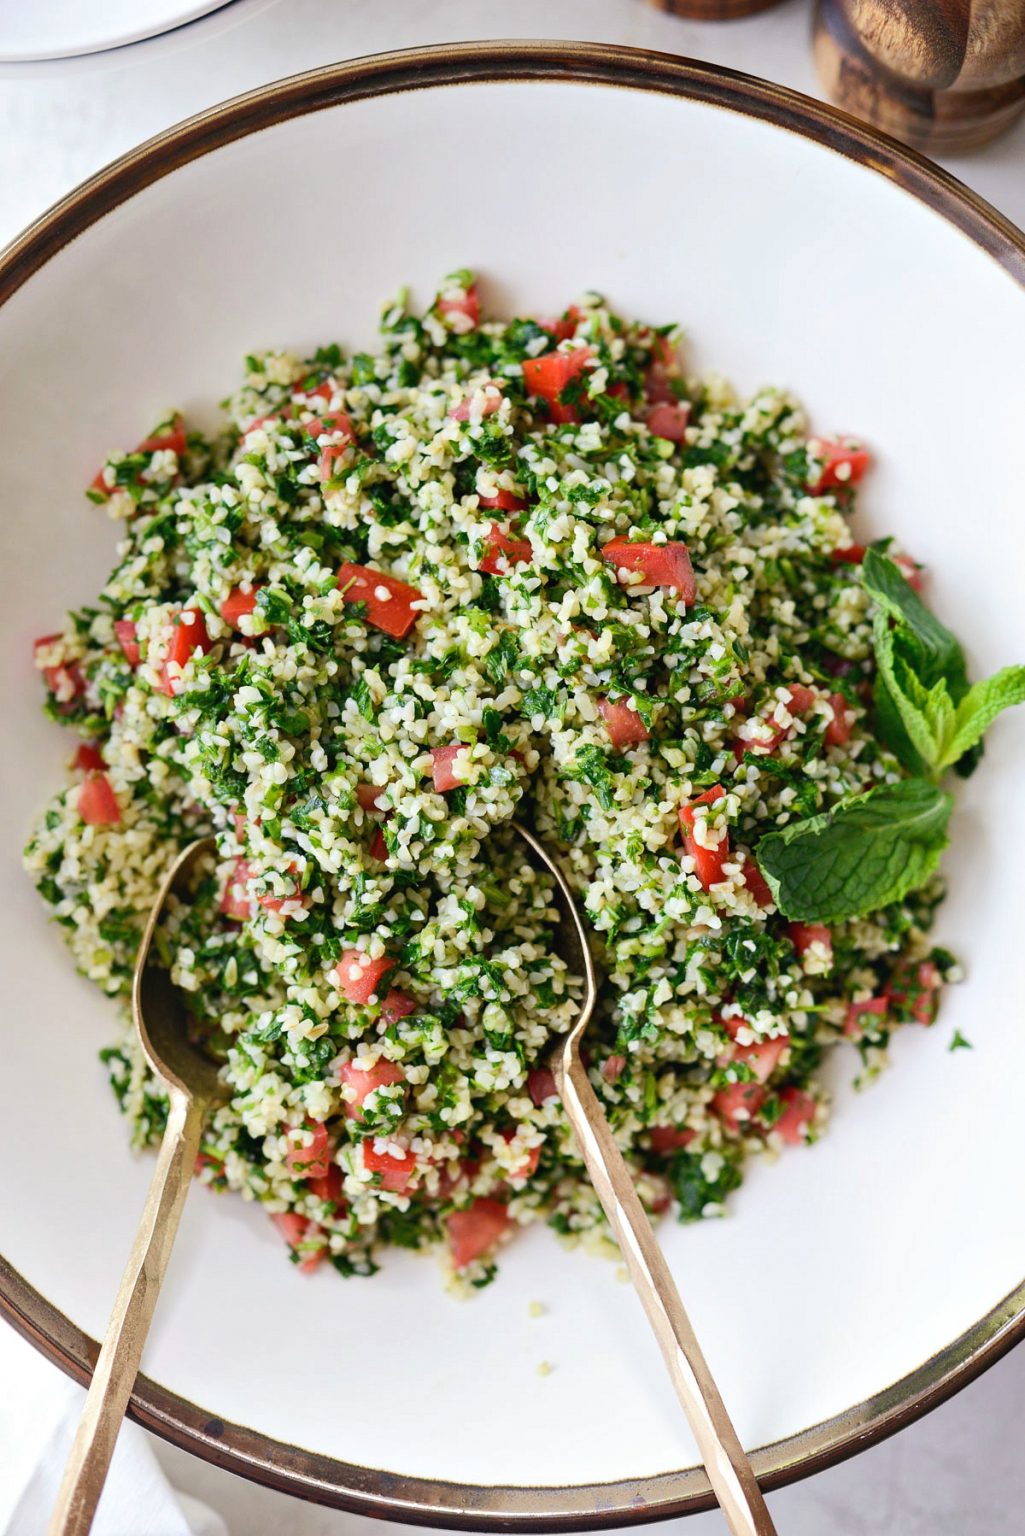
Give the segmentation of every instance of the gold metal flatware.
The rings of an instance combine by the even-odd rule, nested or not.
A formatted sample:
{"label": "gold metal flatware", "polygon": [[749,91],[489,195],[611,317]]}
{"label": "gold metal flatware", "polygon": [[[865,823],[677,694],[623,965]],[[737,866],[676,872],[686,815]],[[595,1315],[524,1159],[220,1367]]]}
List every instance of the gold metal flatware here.
{"label": "gold metal flatware", "polygon": [[49,1536],[83,1536],[90,1530],[139,1365],[192,1176],[204,1123],[212,1107],[225,1097],[215,1064],[189,1041],[184,1001],[165,970],[148,964],[154,934],[169,894],[186,883],[197,859],[215,847],[211,837],[185,847],[161,884],[144,930],[133,979],[132,1006],[135,1029],[149,1066],[166,1087],[169,1104],[167,1121],[147,1198],[94,1372],[49,1527]]}
{"label": "gold metal flatware", "polygon": [[583,980],[585,990],[580,1012],[571,1033],[557,1041],[550,1060],[561,1099],[591,1180],[615,1236],[631,1278],[661,1350],[674,1387],[696,1441],[711,1485],[733,1536],[776,1536],[776,1529],[686,1313],[673,1278],[583,1063],[580,1046],[597,999],[597,980],[585,930],[575,900],[560,865],[530,830],[516,822],[514,828],[556,883],[560,915],[559,946],[564,958]]}

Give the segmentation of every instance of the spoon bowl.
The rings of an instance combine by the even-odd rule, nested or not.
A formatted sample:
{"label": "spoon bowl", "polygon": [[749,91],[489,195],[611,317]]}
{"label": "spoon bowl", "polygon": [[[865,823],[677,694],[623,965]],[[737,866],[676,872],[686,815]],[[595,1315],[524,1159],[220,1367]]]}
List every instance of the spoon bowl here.
{"label": "spoon bowl", "polygon": [[227,1096],[219,1078],[217,1065],[191,1041],[188,1028],[188,1016],[181,994],[164,967],[149,963],[154,938],[169,897],[187,888],[198,863],[216,847],[213,837],[207,837],[187,844],[171,866],[158,889],[144,929],[137,956],[132,989],[133,1022],[144,1053],[152,1070],[170,1087],[211,1104]]}

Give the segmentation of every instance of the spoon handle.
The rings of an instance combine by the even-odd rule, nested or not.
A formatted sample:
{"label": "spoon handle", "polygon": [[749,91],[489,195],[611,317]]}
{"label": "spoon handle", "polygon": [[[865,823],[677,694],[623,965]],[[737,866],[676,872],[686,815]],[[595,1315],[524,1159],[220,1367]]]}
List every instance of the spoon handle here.
{"label": "spoon handle", "polygon": [[168,1118],[148,1194],[80,1419],[48,1530],[48,1536],[85,1536],[91,1528],[139,1364],[195,1165],[207,1104],[170,1087]]}
{"label": "spoon handle", "polygon": [[711,1484],[733,1536],[776,1536],[776,1530],[750,1465],[705,1360],[660,1247],[573,1041],[555,1057],[557,1087],[590,1177],[617,1240],[634,1285],[660,1347],[674,1387],[694,1435]]}

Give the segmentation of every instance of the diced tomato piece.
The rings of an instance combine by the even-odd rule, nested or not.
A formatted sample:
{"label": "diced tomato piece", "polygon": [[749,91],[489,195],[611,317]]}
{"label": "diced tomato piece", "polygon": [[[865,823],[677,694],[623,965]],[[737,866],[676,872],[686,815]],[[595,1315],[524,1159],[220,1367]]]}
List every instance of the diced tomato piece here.
{"label": "diced tomato piece", "polygon": [[181,682],[180,673],[193,654],[205,654],[212,648],[201,608],[192,607],[175,616],[172,622],[172,635],[167,655],[163,665],[160,685],[163,692],[172,698],[180,690]]}
{"label": "diced tomato piece", "polygon": [[374,832],[368,851],[370,857],[379,862],[385,862],[389,855],[388,845],[382,829],[378,827]]}
{"label": "diced tomato piece", "polygon": [[[41,668],[47,688],[54,696],[59,712],[63,714],[73,712],[78,699],[84,694],[86,685],[78,661],[74,661]],[[37,657],[40,651],[63,639],[62,634],[56,633],[38,638],[34,643],[34,653]]]}
{"label": "diced tomato piece", "polygon": [[431,749],[433,787],[437,793],[445,793],[463,786],[464,781],[457,776],[454,770],[455,761],[459,753],[467,749],[463,743]]}
{"label": "diced tomato piece", "polygon": [[775,901],[770,888],[754,859],[749,856],[744,856],[742,863],[741,880],[753,899],[760,908],[767,909],[775,905]]}
{"label": "diced tomato piece", "polygon": [[[401,1194],[405,1192],[416,1166],[416,1157],[406,1150],[397,1157],[389,1151],[378,1152],[375,1148],[375,1138],[371,1136],[362,1141],[363,1164],[367,1172],[380,1175],[380,1187],[390,1192]],[[388,1141],[387,1145],[392,1146],[396,1144]]]}
{"label": "diced tomato piece", "polygon": [[806,1140],[809,1128],[813,1121],[817,1102],[806,1092],[798,1088],[791,1086],[780,1090],[779,1098],[785,1107],[772,1128],[788,1145],[800,1145]]}
{"label": "diced tomato piece", "polygon": [[561,396],[571,382],[579,378],[594,354],[590,347],[585,346],[569,351],[555,351],[536,358],[525,359],[522,364],[524,384],[527,394],[544,400],[547,404],[549,419],[556,423],[578,422],[580,418],[577,404],[563,401]]}
{"label": "diced tomato piece", "polygon": [[[788,1035],[784,1034],[744,1045],[734,1044],[730,1057],[731,1061],[743,1063],[749,1067],[760,1083],[765,1083],[773,1073],[790,1043]],[[747,1027],[747,1021],[740,1017],[734,1017],[723,1021],[724,1026],[734,1041],[742,1028]]]}
{"label": "diced tomato piece", "polygon": [[187,446],[187,439],[182,416],[177,413],[173,419],[169,430],[146,438],[138,444],[137,452],[148,453],[170,449],[180,456],[185,453]]}
{"label": "diced tomato piece", "polygon": [[[318,1230],[315,1223],[293,1211],[281,1213],[274,1213],[271,1218],[292,1251],[296,1252],[307,1237]],[[326,1255],[326,1249],[322,1248],[313,1253],[302,1258],[297,1267],[301,1272],[308,1273],[315,1269]]]}
{"label": "diced tomato piece", "polygon": [[232,920],[245,922],[252,917],[253,908],[246,888],[251,877],[251,868],[247,860],[239,856],[235,861],[222,894],[220,904],[220,912]]}
{"label": "diced tomato piece", "polygon": [[666,1126],[653,1126],[650,1131],[651,1148],[657,1155],[668,1156],[673,1152],[687,1147],[695,1137],[696,1132],[691,1129]]}
{"label": "diced tomato piece", "polygon": [[315,384],[312,389],[300,389],[297,383],[292,386],[292,399],[304,404],[310,400],[329,400],[333,398],[336,387],[329,379],[322,379],[319,384]]}
{"label": "diced tomato piece", "polygon": [[799,957],[803,958],[814,944],[823,946],[832,960],[832,933],[827,925],[796,922],[791,922],[788,926],[788,934]]}
{"label": "diced tomato piece", "polygon": [[92,825],[115,825],[120,823],[121,815],[118,803],[106,774],[102,772],[92,772],[86,777],[79,790],[77,804],[79,814],[86,823]]}
{"label": "diced tomato piece", "polygon": [[419,1005],[415,999],[401,989],[392,987],[381,1005],[380,1012],[380,1019],[388,1025],[416,1012]]}
{"label": "diced tomato piece", "polygon": [[885,1018],[889,1008],[889,999],[885,995],[849,1003],[843,1031],[846,1036],[856,1039],[861,1037],[867,1028]]}
{"label": "diced tomato piece", "polygon": [[484,542],[484,553],[480,561],[479,569],[489,574],[496,575],[507,574],[509,567],[530,561],[534,552],[529,540],[503,531],[498,524],[492,524]]}
{"label": "diced tomato piece", "polygon": [[122,619],[114,622],[113,629],[117,640],[128,664],[133,668],[139,665],[141,658],[141,652],[137,636],[137,626],[132,620]]}
{"label": "diced tomato piece", "polygon": [[625,1057],[621,1055],[610,1055],[602,1064],[600,1070],[602,1076],[607,1083],[612,1084],[616,1082],[626,1068],[627,1062]]}
{"label": "diced tomato piece", "polygon": [[249,592],[245,592],[240,588],[234,588],[220,605],[220,614],[225,622],[235,628],[239,626],[239,621],[243,616],[251,614],[257,609],[258,588],[254,587]]}
{"label": "diced tomato piece", "polygon": [[617,749],[639,744],[649,739],[649,733],[639,713],[630,707],[626,700],[612,701],[606,698],[597,700],[597,708],[603,719],[611,743]]}
{"label": "diced tomato piece", "polygon": [[372,959],[359,949],[351,949],[344,952],[333,972],[337,987],[347,1000],[355,1004],[366,1004],[377,991],[377,984],[388,971],[394,968],[395,962],[386,956]]}
{"label": "diced tomato piece", "polygon": [[480,307],[478,291],[475,283],[471,283],[466,289],[460,292],[439,295],[437,302],[438,311],[449,323],[458,322],[452,328],[461,331],[476,328],[480,321]]}
{"label": "diced tomato piece", "polygon": [[[500,408],[504,398],[499,381],[489,379],[470,390],[464,398],[451,408],[448,414],[450,419],[464,421],[478,415],[482,418],[495,412]],[[483,390],[483,397],[477,400]]]}
{"label": "diced tomato piece", "polygon": [[307,1189],[316,1199],[331,1203],[338,1209],[338,1215],[346,1207],[343,1192],[343,1175],[337,1163],[331,1162],[323,1176],[309,1177],[307,1181]]}
{"label": "diced tomato piece", "polygon": [[384,793],[384,789],[370,784],[361,783],[356,786],[356,795],[359,804],[367,813],[378,810],[380,800]]}
{"label": "diced tomato piece", "polygon": [[213,1170],[215,1178],[223,1175],[223,1162],[218,1158],[210,1155],[200,1150],[197,1154],[194,1165],[194,1176],[198,1177],[207,1168]]}
{"label": "diced tomato piece", "polygon": [[98,745],[92,742],[81,742],[76,751],[73,763],[75,769],[88,772],[95,771],[101,771],[106,765],[102,752]]}
{"label": "diced tomato piece", "polygon": [[693,836],[695,824],[695,807],[704,804],[713,804],[723,797],[724,791],[718,784],[679,809],[679,820],[683,836],[684,850],[694,861],[696,874],[702,886],[706,889],[725,880],[724,865],[729,856],[729,837],[727,831],[722,834],[715,849],[709,849],[696,842]]}
{"label": "diced tomato piece", "polygon": [[646,423],[650,432],[655,436],[678,443],[684,442],[690,414],[690,405],[674,401],[673,403],[661,402],[653,405],[649,410],[646,417]]}
{"label": "diced tomato piece", "polygon": [[356,432],[350,417],[344,412],[340,411],[304,424],[304,430],[316,440],[321,434],[341,434],[339,439],[324,446],[319,454],[317,474],[322,485],[337,474],[337,463],[346,453],[350,445],[356,441]]}
{"label": "diced tomato piece", "polygon": [[828,490],[856,485],[861,481],[870,464],[870,455],[868,451],[845,442],[837,440],[810,439],[808,443],[809,454],[822,463],[822,469],[818,477],[807,483],[805,488],[809,494],[820,495]]}
{"label": "diced tomato piece", "polygon": [[542,1107],[549,1099],[558,1098],[558,1091],[553,1073],[548,1068],[534,1068],[527,1074],[527,1090],[532,1100],[537,1107]]}
{"label": "diced tomato piece", "polygon": [[824,741],[827,746],[844,746],[849,741],[853,723],[849,705],[843,694],[833,693],[828,696],[833,712],[833,717],[825,728]]}
{"label": "diced tomato piece", "polygon": [[507,1206],[496,1199],[485,1197],[476,1199],[468,1208],[452,1212],[446,1219],[449,1244],[455,1268],[462,1269],[492,1250],[509,1228],[510,1218]]}
{"label": "diced tomato piece", "polygon": [[[286,907],[293,908],[298,904],[304,911],[310,906],[310,898],[302,889],[298,877],[298,867],[294,862],[289,865],[289,871],[292,875],[297,877],[293,883],[293,890],[291,894],[284,896],[269,893],[258,896],[258,904],[266,910],[278,914],[282,913]],[[289,911],[288,916],[295,915]]]}
{"label": "diced tomato piece", "polygon": [[307,1122],[303,1128],[304,1133],[312,1133],[312,1139],[304,1146],[290,1145],[286,1153],[285,1161],[290,1175],[295,1179],[326,1179],[331,1162],[330,1140],[326,1126],[321,1122]]}
{"label": "diced tomato piece", "polygon": [[659,544],[631,541],[625,538],[615,538],[604,545],[601,551],[602,557],[619,571],[623,570],[640,574],[645,585],[675,588],[684,604],[693,604],[696,596],[696,583],[687,545],[681,542]]}
{"label": "diced tomato piece", "polygon": [[556,319],[541,320],[538,323],[555,336],[557,342],[568,340],[574,336],[580,321],[584,316],[584,312],[577,306],[571,304],[563,316]]}
{"label": "diced tomato piece", "polygon": [[[741,761],[744,750],[767,755],[773,753],[782,742],[790,736],[794,728],[792,723],[782,724],[774,717],[782,702],[773,698],[768,716],[758,716],[757,724],[759,728],[768,727],[770,734],[747,735],[748,725],[743,726],[734,748],[735,756]],[[796,683],[786,686],[786,698],[781,704],[788,714],[794,718],[804,716],[812,707],[818,696],[814,689],[803,684]]]}
{"label": "diced tomato piece", "polygon": [[895,554],[891,558],[914,591],[921,592],[924,585],[924,580],[921,567],[912,557],[902,554]]}
{"label": "diced tomato piece", "polygon": [[866,552],[866,546],[859,544],[852,544],[846,547],[834,549],[829,556],[833,564],[844,564],[859,565],[863,562]]}
{"label": "diced tomato piece", "polygon": [[798,683],[788,685],[787,690],[789,697],[786,705],[791,714],[802,716],[810,710],[816,701],[817,694],[814,688]]}
{"label": "diced tomato piece", "polygon": [[527,509],[528,503],[525,499],[506,489],[499,489],[495,496],[486,496],[478,495],[478,503],[481,508],[487,510],[500,510],[512,512],[519,512]]}
{"label": "diced tomato piece", "polygon": [[711,1107],[728,1131],[737,1132],[745,1125],[749,1124],[757,1114],[766,1098],[766,1089],[759,1083],[748,1082],[732,1084],[718,1091],[713,1097]]}
{"label": "diced tomato piece", "polygon": [[905,962],[898,967],[886,988],[886,996],[897,1006],[904,1009],[910,1001],[912,1019],[926,1027],[935,1021],[939,1001],[938,994],[943,982],[942,974],[933,961],[927,960],[919,963],[911,970]]}
{"label": "diced tomato piece", "polygon": [[347,562],[339,568],[338,581],[345,602],[363,602],[366,606],[366,619],[369,624],[395,638],[404,638],[415,623],[419,615],[412,607],[413,603],[422,600],[422,595],[417,589],[386,573]]}
{"label": "diced tomato piece", "polygon": [[342,1065],[339,1074],[342,1084],[353,1092],[353,1097],[345,1103],[345,1112],[349,1119],[362,1119],[362,1107],[369,1094],[384,1086],[405,1082],[405,1074],[399,1065],[381,1057],[370,1070],[359,1069],[350,1062]]}

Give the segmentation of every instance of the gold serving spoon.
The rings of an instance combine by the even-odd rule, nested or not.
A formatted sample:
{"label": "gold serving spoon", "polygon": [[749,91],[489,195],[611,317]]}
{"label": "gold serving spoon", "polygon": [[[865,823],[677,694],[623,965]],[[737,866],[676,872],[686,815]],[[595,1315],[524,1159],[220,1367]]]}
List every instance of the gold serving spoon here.
{"label": "gold serving spoon", "polygon": [[92,1378],[49,1527],[49,1536],[85,1536],[90,1531],[139,1365],[193,1173],[204,1123],[213,1106],[227,1097],[214,1063],[194,1046],[188,1038],[186,1009],[166,970],[148,964],[153,937],[170,892],[185,886],[198,858],[215,847],[212,837],[188,845],[172,866],[157,892],[141,941],[133,979],[132,1006],[135,1029],[148,1064],[166,1088],[169,1104],[167,1121],[147,1198]]}
{"label": "gold serving spoon", "polygon": [[776,1536],[776,1530],[746,1454],[741,1445],[684,1308],[675,1283],[583,1063],[580,1044],[597,1000],[597,982],[586,933],[575,899],[562,870],[544,846],[523,824],[514,823],[515,830],[556,884],[560,917],[558,946],[564,960],[584,981],[584,998],[573,1029],[555,1043],[550,1060],[560,1097],[590,1178],[616,1238],[625,1263],[663,1355],[673,1385],[694,1436],[710,1482],[732,1536]]}
{"label": "gold serving spoon", "polygon": [[[169,894],[186,885],[197,860],[215,847],[211,837],[186,846],[169,870],[156,895],[139,947],[132,989],[133,1021],[148,1065],[167,1088],[168,1118],[145,1206],[96,1366],[49,1528],[49,1536],[86,1536],[91,1528],[177,1232],[207,1115],[227,1095],[214,1063],[190,1042],[182,999],[166,971],[148,963],[154,935]],[[582,1062],[580,1044],[597,1000],[596,976],[580,914],[560,866],[527,828],[513,824],[538,863],[551,874],[559,897],[559,951],[584,982],[584,998],[573,1030],[555,1044],[551,1059],[557,1087],[589,1173],[657,1339],[710,1480],[733,1536],[776,1536],[775,1527],[688,1320],[674,1282]]]}

